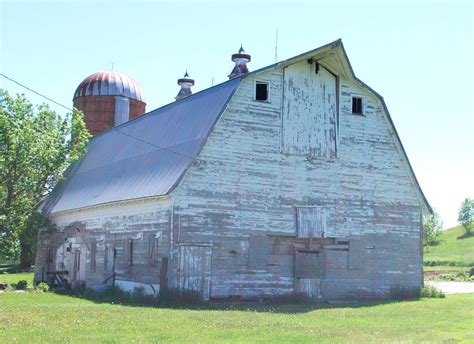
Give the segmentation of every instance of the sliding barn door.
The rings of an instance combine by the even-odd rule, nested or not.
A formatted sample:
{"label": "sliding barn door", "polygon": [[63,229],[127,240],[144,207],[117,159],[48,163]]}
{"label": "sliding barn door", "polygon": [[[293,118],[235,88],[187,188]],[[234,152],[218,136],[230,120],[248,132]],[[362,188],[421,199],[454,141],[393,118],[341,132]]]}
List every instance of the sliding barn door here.
{"label": "sliding barn door", "polygon": [[208,245],[190,245],[182,244],[180,245],[179,260],[179,284],[181,290],[191,290],[199,292],[205,300],[209,299],[211,278],[211,267],[212,247]]}

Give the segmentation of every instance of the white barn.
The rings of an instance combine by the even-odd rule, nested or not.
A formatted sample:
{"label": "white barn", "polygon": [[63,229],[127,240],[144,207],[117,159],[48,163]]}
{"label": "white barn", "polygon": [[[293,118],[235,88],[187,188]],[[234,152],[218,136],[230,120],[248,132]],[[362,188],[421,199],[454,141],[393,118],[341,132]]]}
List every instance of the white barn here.
{"label": "white barn", "polygon": [[94,137],[89,144],[87,155],[70,169],[64,182],[57,186],[42,208],[57,227],[53,232],[41,232],[38,239],[35,276],[36,282],[54,276],[92,287],[115,284],[125,289],[144,287],[147,292],[156,293],[165,288],[198,290],[205,299],[257,298],[301,292],[320,299],[350,299],[389,298],[394,290],[419,289],[422,285],[422,214],[432,212],[414,174],[382,97],[356,78],[342,44],[339,40],[316,49],[250,73],[245,65],[251,58],[242,51],[234,55],[236,64],[228,81],[195,94],[178,97],[177,101],[113,128]]}

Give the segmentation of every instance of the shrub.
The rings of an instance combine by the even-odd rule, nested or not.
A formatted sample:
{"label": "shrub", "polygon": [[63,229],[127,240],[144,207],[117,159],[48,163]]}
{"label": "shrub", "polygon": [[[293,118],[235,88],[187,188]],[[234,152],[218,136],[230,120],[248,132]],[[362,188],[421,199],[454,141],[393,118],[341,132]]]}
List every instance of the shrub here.
{"label": "shrub", "polygon": [[89,289],[90,296],[96,300],[101,301],[121,303],[127,303],[130,299],[130,292],[125,291],[117,286],[112,286],[102,291],[104,292],[97,292],[90,290]]}
{"label": "shrub", "polygon": [[458,213],[458,222],[464,227],[466,234],[466,235],[470,235],[472,233],[474,225],[474,200],[469,198],[466,198],[461,205],[461,206]]}
{"label": "shrub", "polygon": [[128,301],[132,304],[151,305],[156,305],[157,303],[157,299],[158,298],[153,295],[147,294],[145,293],[145,289],[142,287],[136,287],[129,295],[129,297]]}
{"label": "shrub", "polygon": [[48,284],[44,282],[41,282],[36,286],[35,291],[40,292],[48,292],[50,288]]}
{"label": "shrub", "polygon": [[461,262],[455,261],[435,260],[427,260],[423,262],[424,267],[425,266],[450,266],[465,267],[469,267],[473,265],[474,265],[474,262]]}
{"label": "shrub", "polygon": [[470,281],[474,280],[471,275],[470,277],[468,274],[461,271],[455,274],[454,273],[444,274],[440,274],[438,277],[438,279],[448,281]]}
{"label": "shrub", "polygon": [[433,246],[438,244],[438,240],[443,223],[438,213],[436,211],[432,212],[434,213],[427,216],[424,216],[423,221],[423,246]]}
{"label": "shrub", "polygon": [[19,280],[15,286],[15,289],[18,290],[23,290],[27,289],[28,285],[28,282],[25,280],[20,280],[20,282]]}
{"label": "shrub", "polygon": [[421,289],[421,294],[420,292],[421,297],[426,298],[445,298],[445,294],[440,290],[434,287],[430,286],[429,286]]}

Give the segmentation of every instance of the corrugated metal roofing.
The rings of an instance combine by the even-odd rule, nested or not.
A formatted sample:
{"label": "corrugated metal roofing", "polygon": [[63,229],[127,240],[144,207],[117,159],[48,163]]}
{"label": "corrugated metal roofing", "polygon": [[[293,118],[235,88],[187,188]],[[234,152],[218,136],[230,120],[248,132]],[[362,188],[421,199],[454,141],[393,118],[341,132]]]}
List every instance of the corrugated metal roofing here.
{"label": "corrugated metal roofing", "polygon": [[66,179],[58,185],[42,207],[43,212],[48,213],[57,212],[116,201],[168,194],[178,182],[183,174],[198,154],[217,120],[240,82],[241,78],[231,80],[160,108],[94,137],[89,143],[87,155],[71,168]]}
{"label": "corrugated metal roofing", "polygon": [[138,82],[126,74],[121,72],[113,71],[102,71],[90,75],[82,81],[76,90],[73,98],[75,99],[79,97],[90,96],[122,96],[138,100],[144,102],[143,92]]}

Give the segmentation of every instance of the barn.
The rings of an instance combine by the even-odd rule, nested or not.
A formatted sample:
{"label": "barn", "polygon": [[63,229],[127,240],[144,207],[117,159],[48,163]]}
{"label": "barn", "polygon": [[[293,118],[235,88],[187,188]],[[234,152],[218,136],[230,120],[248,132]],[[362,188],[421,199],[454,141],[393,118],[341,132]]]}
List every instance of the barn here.
{"label": "barn", "polygon": [[[422,216],[432,211],[419,185],[382,97],[355,76],[342,43],[338,40],[308,52],[252,72],[246,67],[251,57],[242,49],[231,57],[235,64],[228,81],[193,94],[190,89],[194,82],[188,75],[178,81],[182,88],[174,102],[142,115],[122,117],[91,139],[86,156],[67,171],[66,176],[39,209],[53,221],[54,229],[39,232],[35,271],[35,281],[52,279],[95,289],[114,284],[127,291],[141,286],[149,294],[170,288],[198,291],[207,300],[235,298],[250,299],[300,293],[322,300],[388,298],[396,291],[422,288]],[[122,108],[125,99],[115,99],[116,108]]]}

